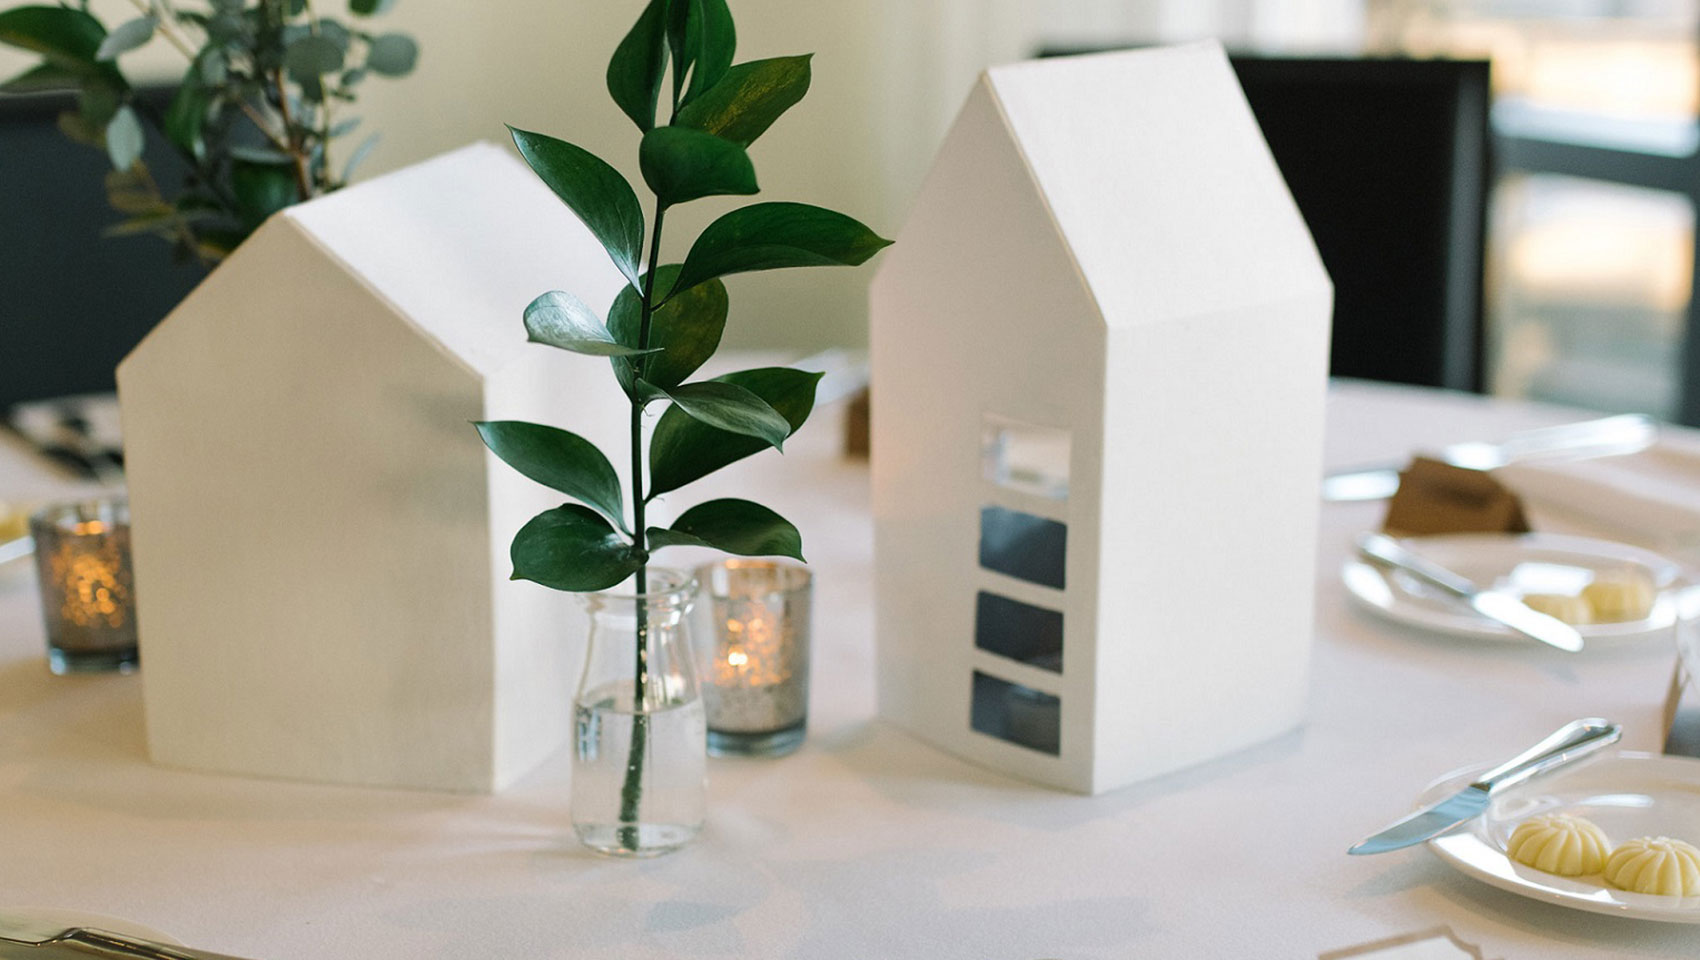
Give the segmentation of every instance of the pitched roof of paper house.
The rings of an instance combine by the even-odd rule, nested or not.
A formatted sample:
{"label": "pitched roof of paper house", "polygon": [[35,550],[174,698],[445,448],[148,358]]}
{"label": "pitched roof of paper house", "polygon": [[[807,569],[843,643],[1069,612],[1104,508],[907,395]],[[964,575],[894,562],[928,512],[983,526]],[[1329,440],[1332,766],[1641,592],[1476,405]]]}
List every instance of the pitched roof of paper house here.
{"label": "pitched roof of paper house", "polygon": [[[1330,284],[1310,236],[1218,43],[1208,42],[1175,47],[1021,63],[991,69],[972,94],[959,124],[995,110],[1052,216],[1059,240],[1067,246],[1105,322],[1113,328],[1212,313],[1315,291]],[[981,158],[947,152],[940,157],[929,185],[959,165],[981,162]],[[1209,189],[1176,189],[1189,182],[1209,185]],[[1135,216],[1113,216],[1110,211],[1138,211]]]}
{"label": "pitched roof of paper house", "polygon": [[[522,162],[494,144],[477,143],[312,201],[285,209],[263,224],[167,321],[194,312],[197,299],[213,284],[275,285],[277,280],[250,274],[250,263],[272,268],[265,251],[304,237],[449,355],[480,376],[490,376],[529,349],[519,321],[528,299],[553,288],[571,291],[601,312],[626,282],[586,228]],[[495,236],[502,239],[502,253],[478,257]],[[538,256],[512,257],[515,250],[538,250]],[[146,353],[150,341],[145,339],[135,352]]]}

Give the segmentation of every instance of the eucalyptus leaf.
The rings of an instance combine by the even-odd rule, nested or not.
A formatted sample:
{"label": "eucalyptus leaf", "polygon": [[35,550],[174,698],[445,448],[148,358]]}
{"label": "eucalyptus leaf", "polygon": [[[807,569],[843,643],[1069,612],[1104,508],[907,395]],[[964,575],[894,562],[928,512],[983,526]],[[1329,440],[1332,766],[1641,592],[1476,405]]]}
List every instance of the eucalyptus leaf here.
{"label": "eucalyptus leaf", "polygon": [[101,76],[120,90],[128,88],[114,64],[98,60],[96,55],[107,35],[101,23],[87,12],[66,7],[27,5],[0,11],[0,43],[42,54],[47,62],[85,74]]}
{"label": "eucalyptus leaf", "polygon": [[624,529],[623,500],[619,479],[613,467],[595,445],[573,433],[544,425],[515,421],[495,421],[475,424],[487,447],[505,462],[526,477],[576,499],[596,509],[615,525]]}
{"label": "eucalyptus leaf", "polygon": [[675,122],[711,133],[747,147],[763,134],[782,114],[806,95],[811,82],[811,55],[752,61],[732,67],[719,82],[694,99],[681,110]]}
{"label": "eucalyptus leaf", "polygon": [[351,0],[350,9],[354,14],[367,17],[380,15],[389,11],[395,6],[396,0]]}
{"label": "eucalyptus leaf", "polygon": [[345,184],[351,180],[356,170],[369,156],[380,140],[380,135],[374,132],[366,137],[349,157],[344,166],[341,177],[341,182]]}
{"label": "eucalyptus leaf", "polygon": [[622,273],[635,285],[638,281],[644,231],[643,212],[631,187],[613,167],[582,148],[546,135],[519,130],[510,126],[509,130],[521,154],[534,171],[580,218],[602,244]]}
{"label": "eucalyptus leaf", "polygon": [[673,546],[703,546],[742,556],[783,556],[803,561],[801,535],[795,526],[770,509],[750,501],[739,499],[720,499],[706,502],[686,511],[667,529],[649,528],[648,541],[652,550]]}
{"label": "eucalyptus leaf", "polygon": [[759,191],[752,163],[742,146],[705,132],[683,127],[666,126],[653,129],[644,135],[640,147],[640,168],[647,184],[663,207],[714,195],[751,195]]}
{"label": "eucalyptus leaf", "polygon": [[576,504],[568,504],[537,515],[516,534],[510,553],[514,569],[511,579],[533,581],[553,589],[572,592],[588,592],[609,589],[626,580],[641,567],[646,558],[645,552],[622,539],[605,518],[590,508]]}
{"label": "eucalyptus leaf", "polygon": [[397,33],[390,33],[376,37],[371,41],[368,51],[366,65],[372,72],[386,76],[397,77],[406,75],[415,68],[419,51],[417,43],[411,37]]}
{"label": "eucalyptus leaf", "polygon": [[345,60],[345,49],[328,36],[309,34],[291,42],[285,50],[283,62],[292,80],[298,83],[317,81],[322,75],[340,72],[343,68]]}
{"label": "eucalyptus leaf", "polygon": [[[648,343],[664,351],[642,361],[642,379],[662,389],[669,389],[682,383],[711,357],[719,345],[729,312],[729,299],[724,283],[714,280],[699,285],[674,297],[652,313]],[[627,285],[616,298],[608,313],[608,329],[619,342],[634,347],[639,344],[642,298],[637,288]],[[612,362],[617,379],[628,395],[635,396],[636,363],[622,358],[613,358]],[[656,290],[667,290],[676,280],[680,265],[661,266],[655,277]]]}
{"label": "eucalyptus leaf", "polygon": [[139,119],[133,108],[125,104],[118,109],[105,129],[105,141],[108,154],[115,170],[127,171],[139,160],[145,145],[144,132]]}
{"label": "eucalyptus leaf", "polygon": [[615,338],[594,311],[575,296],[564,291],[552,291],[537,297],[524,311],[524,323],[530,341],[581,354],[606,357],[626,357],[648,353],[659,352],[657,348],[641,350],[625,345]]}
{"label": "eucalyptus leaf", "polygon": [[[648,459],[651,475],[649,498],[670,492],[769,447],[764,440],[724,431],[700,422],[676,406],[662,413],[652,435]],[[816,385],[823,374],[786,368],[761,368],[715,377],[716,382],[730,383],[744,388],[763,399],[786,420],[793,434],[805,423],[813,407]]]}
{"label": "eucalyptus leaf", "polygon": [[81,74],[52,62],[44,62],[12,79],[0,84],[0,93],[20,94],[69,90],[77,88],[81,80]]}
{"label": "eucalyptus leaf", "polygon": [[665,396],[688,415],[699,422],[732,434],[756,438],[780,450],[792,431],[789,422],[764,399],[744,387],[732,383],[711,381],[684,384],[665,390],[641,380],[636,388],[641,397]]}
{"label": "eucalyptus leaf", "polygon": [[738,273],[792,267],[835,265],[855,266],[865,262],[891,242],[879,237],[855,219],[820,207],[795,203],[760,203],[734,210],[711,223],[696,240],[687,257],[674,291],[683,291],[712,278]]}
{"label": "eucalyptus leaf", "polygon": [[109,61],[128,51],[141,47],[151,40],[158,25],[158,19],[150,15],[132,19],[120,25],[109,33],[97,49],[95,59],[101,61]]}
{"label": "eucalyptus leaf", "polygon": [[606,72],[606,82],[611,98],[642,132],[647,132],[654,127],[659,96],[667,60],[666,29],[667,0],[651,0],[633,27],[616,48]]}

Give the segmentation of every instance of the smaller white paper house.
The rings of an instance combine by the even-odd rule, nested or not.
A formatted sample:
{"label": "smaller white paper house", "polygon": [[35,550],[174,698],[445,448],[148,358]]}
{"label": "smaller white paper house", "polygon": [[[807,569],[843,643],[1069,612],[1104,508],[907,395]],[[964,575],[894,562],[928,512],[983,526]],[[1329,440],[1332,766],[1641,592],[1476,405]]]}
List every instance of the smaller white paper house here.
{"label": "smaller white paper house", "polygon": [[569,427],[611,450],[621,439],[625,405],[604,362],[526,343],[520,315],[533,296],[558,288],[605,307],[625,283],[589,232],[522,163],[491,145],[475,145],[280,213],[269,220],[141,343],[118,370],[131,503],[146,723],[155,761],[195,769],[318,781],[466,791],[495,790],[513,781],[564,742],[581,655],[584,614],[571,596],[508,580],[510,537],[529,517],[565,499],[507,469],[486,451],[470,421],[520,418]]}
{"label": "smaller white paper house", "polygon": [[1164,773],[1267,739],[1296,725],[1305,699],[1331,301],[1331,284],[1220,47],[1203,45],[1019,64],[987,72],[963,109],[872,289],[872,410],[879,700],[881,715],[948,751],[1034,781],[1091,794]]}

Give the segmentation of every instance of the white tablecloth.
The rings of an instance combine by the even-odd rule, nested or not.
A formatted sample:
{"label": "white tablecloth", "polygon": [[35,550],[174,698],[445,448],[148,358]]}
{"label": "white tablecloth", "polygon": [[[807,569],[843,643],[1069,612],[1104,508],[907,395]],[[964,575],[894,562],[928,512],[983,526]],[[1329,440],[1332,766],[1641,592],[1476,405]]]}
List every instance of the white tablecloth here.
{"label": "white tablecloth", "polygon": [[[1346,858],[1345,846],[1406,808],[1424,784],[1443,771],[1509,754],[1572,717],[1597,714],[1625,723],[1627,747],[1654,750],[1672,651],[1655,643],[1566,658],[1534,647],[1448,641],[1376,622],[1348,608],[1336,575],[1352,534],[1379,521],[1380,505],[1326,505],[1318,564],[1317,636],[1309,717],[1302,730],[1229,758],[1097,799],[1052,793],[950,759],[875,720],[870,601],[871,540],[866,469],[837,459],[831,409],[779,458],[767,456],[721,479],[800,522],[818,575],[811,733],[801,753],[778,761],[710,761],[710,824],[695,846],[660,860],[632,864],[595,858],[577,846],[568,827],[565,754],[501,796],[464,797],[265,782],[160,769],[145,758],[137,677],[50,677],[28,563],[0,571],[0,904],[74,908],[134,919],[206,948],[268,960],[361,960],[718,957],[826,960],[1042,958],[1297,958],[1443,923],[1504,960],[1700,956],[1700,929],[1604,918],[1532,902],[1458,875],[1422,848],[1374,858]],[[1574,419],[1576,413],[1407,389],[1341,385],[1330,402],[1330,465],[1401,458],[1412,449]],[[0,498],[55,489],[17,450],[0,445]]]}

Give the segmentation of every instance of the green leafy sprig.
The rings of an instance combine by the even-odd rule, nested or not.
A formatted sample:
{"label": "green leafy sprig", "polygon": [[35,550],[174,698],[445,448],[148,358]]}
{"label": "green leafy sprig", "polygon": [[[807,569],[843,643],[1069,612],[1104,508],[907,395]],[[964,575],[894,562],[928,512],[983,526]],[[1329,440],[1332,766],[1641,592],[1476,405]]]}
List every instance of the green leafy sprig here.
{"label": "green leafy sprig", "polygon": [[[523,320],[530,341],[607,359],[630,404],[630,517],[613,465],[591,442],[565,430],[531,423],[489,422],[476,425],[489,449],[520,472],[576,501],[537,515],[520,530],[512,543],[513,577],[574,593],[607,589],[635,577],[638,616],[634,703],[647,703],[647,566],[654,552],[672,546],[702,546],[737,555],[804,558],[797,527],[765,506],[741,499],[716,499],[694,505],[665,528],[646,525],[646,505],[747,456],[782,445],[809,418],[820,374],[785,368],[752,369],[706,380],[690,379],[717,349],[730,311],[724,276],[745,272],[822,265],[858,266],[889,244],[854,218],[800,203],[759,202],[726,213],[701,232],[681,263],[661,263],[663,226],[670,207],[706,197],[756,194],[759,186],[747,148],[807,92],[811,77],[809,55],[734,63],[736,32],[726,0],[651,0],[613,55],[605,77],[611,98],[641,132],[637,161],[653,201],[649,230],[635,190],[615,168],[581,147],[546,135],[510,128],[514,142],[533,171],[589,227],[627,282],[602,318],[569,292],[545,292],[527,307]],[[620,811],[622,844],[635,851],[647,717],[637,710]],[[664,404],[645,456],[642,419],[650,404]],[[657,125],[661,104],[670,104],[668,124]]]}
{"label": "green leafy sprig", "polygon": [[[208,0],[194,9],[180,8],[174,0],[133,0],[138,16],[109,29],[89,12],[87,0],[55,6],[25,4],[0,11],[0,42],[42,55],[40,64],[0,86],[0,93],[75,91],[78,107],[60,116],[59,128],[75,140],[106,151],[113,165],[105,180],[109,203],[129,218],[109,230],[110,235],[155,234],[174,242],[180,255],[211,267],[277,210],[343,187],[377,142],[372,134],[346,155],[333,157],[333,142],[354,132],[359,119],[342,114],[367,76],[401,77],[414,70],[418,45],[405,34],[368,32],[360,24],[394,7],[394,0],[348,0],[354,26],[316,12],[313,0]],[[182,54],[189,64],[167,108],[161,113],[139,98],[119,66],[119,56],[160,38]],[[145,127],[155,128],[185,161],[191,173],[169,200],[142,160]]]}

